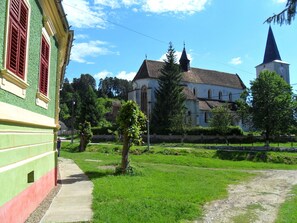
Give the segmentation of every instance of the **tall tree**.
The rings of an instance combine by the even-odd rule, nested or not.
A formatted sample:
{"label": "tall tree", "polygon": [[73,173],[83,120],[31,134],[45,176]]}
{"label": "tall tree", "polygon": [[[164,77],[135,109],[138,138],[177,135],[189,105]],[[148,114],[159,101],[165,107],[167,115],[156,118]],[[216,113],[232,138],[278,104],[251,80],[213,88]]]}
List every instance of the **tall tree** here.
{"label": "tall tree", "polygon": [[79,92],[80,96],[85,93],[88,89],[89,85],[93,90],[95,93],[96,91],[96,81],[93,76],[92,76],[89,74],[81,74],[80,78],[74,78],[73,81],[72,85],[74,90]]}
{"label": "tall tree", "polygon": [[183,93],[183,86],[181,85],[182,77],[179,66],[176,61],[175,51],[171,42],[170,41],[168,50],[166,55],[166,59],[163,67],[161,70],[162,75],[159,77],[158,82],[159,86],[157,90],[155,91],[156,101],[152,115],[152,125],[156,127],[156,126],[161,127],[165,129],[180,129],[184,122],[183,118],[185,110],[185,97]]}
{"label": "tall tree", "polygon": [[281,25],[285,23],[290,25],[292,20],[295,18],[297,2],[297,0],[287,0],[286,6],[284,10],[277,14],[275,14],[267,19],[265,22],[270,23],[272,22],[277,23]]}
{"label": "tall tree", "polygon": [[294,100],[291,86],[284,81],[278,74],[266,70],[261,72],[259,76],[256,80],[251,82],[251,87],[250,91],[251,97],[251,107],[250,111],[252,116],[252,120],[255,127],[260,130],[264,131],[267,144],[269,146],[269,140],[272,135],[285,134],[290,130],[290,126],[294,123],[294,112],[296,109],[296,101]]}
{"label": "tall tree", "polygon": [[135,102],[130,100],[123,105],[120,110],[117,119],[117,120],[121,134],[122,132],[123,138],[123,144],[122,155],[121,170],[123,174],[126,174],[129,167],[129,158],[128,156],[131,145],[135,143],[140,144],[142,141],[142,137],[141,137],[144,132],[144,131],[146,124],[146,117],[141,111],[138,106]]}
{"label": "tall tree", "polygon": [[97,126],[99,122],[99,118],[100,116],[99,111],[97,108],[97,98],[96,94],[91,86],[88,86],[87,90],[81,97],[81,110],[80,114],[79,119],[78,118],[79,123],[83,123],[86,121],[91,123],[91,126]]}
{"label": "tall tree", "polygon": [[100,82],[98,88],[98,96],[101,97],[117,98],[121,100],[128,100],[128,92],[132,90],[132,82],[124,79],[119,79],[115,77],[107,77],[104,79],[100,79]]}

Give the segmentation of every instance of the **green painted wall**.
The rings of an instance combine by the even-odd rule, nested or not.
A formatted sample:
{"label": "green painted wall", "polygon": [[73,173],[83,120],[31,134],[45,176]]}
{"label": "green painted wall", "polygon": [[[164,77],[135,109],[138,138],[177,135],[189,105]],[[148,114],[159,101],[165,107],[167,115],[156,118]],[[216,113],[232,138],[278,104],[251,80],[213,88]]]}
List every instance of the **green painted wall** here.
{"label": "green painted wall", "polygon": [[44,175],[55,168],[55,153],[51,153],[50,155],[46,156],[34,161],[4,172],[0,172],[1,191],[0,202],[0,207],[7,202],[27,188],[33,183],[27,183],[27,174],[34,170],[34,177],[36,182],[39,179]]}
{"label": "green painted wall", "polygon": [[[50,86],[49,91],[49,95],[50,100],[48,109],[42,108],[36,105],[36,93],[38,89],[39,75],[40,47],[42,31],[43,24],[42,21],[43,16],[37,3],[38,1],[33,0],[29,0],[30,5],[31,9],[30,22],[29,45],[28,54],[28,64],[27,82],[29,86],[26,93],[26,97],[27,98],[23,99],[11,93],[4,90],[0,89],[0,101],[15,105],[28,110],[53,118],[55,117],[55,105],[56,101],[55,97],[56,85],[57,85],[56,80],[58,53],[57,45],[55,39],[51,36],[51,48],[50,69],[50,73],[49,82]],[[4,38],[5,32],[6,17],[5,13],[0,13],[0,50],[1,54],[0,58],[1,68],[5,67],[4,66],[3,62],[4,48]],[[0,6],[1,10],[6,9],[7,1],[0,1]]]}
{"label": "green painted wall", "polygon": [[3,64],[4,48],[4,42],[5,26],[6,8],[7,3],[6,0],[2,0],[1,2],[0,0],[0,69],[3,69]]}
{"label": "green painted wall", "polygon": [[0,168],[7,165],[19,162],[20,161],[31,158],[38,155],[48,152],[53,151],[55,147],[54,136],[54,132],[52,129],[36,128],[29,127],[15,126],[7,124],[0,124]]}

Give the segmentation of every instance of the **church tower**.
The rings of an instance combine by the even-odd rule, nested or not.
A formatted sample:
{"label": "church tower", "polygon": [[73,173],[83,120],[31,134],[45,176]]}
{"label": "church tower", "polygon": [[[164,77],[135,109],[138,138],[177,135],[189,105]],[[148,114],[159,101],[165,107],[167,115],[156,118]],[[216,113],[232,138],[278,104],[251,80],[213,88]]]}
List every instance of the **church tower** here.
{"label": "church tower", "polygon": [[289,64],[281,60],[281,59],[277,46],[271,27],[269,27],[268,35],[266,43],[265,53],[264,56],[263,63],[257,66],[256,65],[256,70],[257,76],[257,78],[262,70],[266,70],[273,71],[280,75],[288,84],[290,84],[289,65]]}
{"label": "church tower", "polygon": [[185,48],[185,43],[184,46],[181,56],[181,57],[179,61],[181,69],[182,72],[186,72],[190,70],[190,61],[187,57],[187,54]]}

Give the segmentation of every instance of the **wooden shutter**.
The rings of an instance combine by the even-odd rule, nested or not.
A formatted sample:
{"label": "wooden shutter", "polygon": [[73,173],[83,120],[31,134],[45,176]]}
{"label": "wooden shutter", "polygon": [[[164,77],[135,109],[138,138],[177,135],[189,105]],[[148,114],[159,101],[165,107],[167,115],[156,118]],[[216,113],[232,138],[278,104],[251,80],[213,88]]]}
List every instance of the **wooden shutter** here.
{"label": "wooden shutter", "polygon": [[23,79],[25,78],[25,64],[26,60],[27,40],[28,15],[28,9],[24,2],[19,0],[11,0],[10,2],[9,23],[8,38],[7,61],[7,68],[18,76]]}
{"label": "wooden shutter", "polygon": [[46,40],[44,36],[42,36],[41,46],[40,61],[40,65],[39,90],[41,93],[47,96],[48,92],[48,79],[49,57],[49,45]]}

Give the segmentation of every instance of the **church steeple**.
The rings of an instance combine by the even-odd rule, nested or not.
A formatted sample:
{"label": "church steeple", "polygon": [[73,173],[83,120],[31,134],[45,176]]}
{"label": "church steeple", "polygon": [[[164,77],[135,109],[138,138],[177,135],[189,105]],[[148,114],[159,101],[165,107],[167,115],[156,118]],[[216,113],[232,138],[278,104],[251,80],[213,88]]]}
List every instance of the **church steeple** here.
{"label": "church steeple", "polygon": [[267,38],[265,52],[263,62],[256,67],[257,78],[258,77],[261,71],[266,70],[273,71],[280,75],[289,85],[291,83],[290,82],[289,64],[283,61],[282,60],[280,56],[274,36],[271,27],[269,27],[268,36]]}
{"label": "church steeple", "polygon": [[179,61],[182,72],[186,72],[190,70],[190,61],[187,57],[187,55],[185,47],[185,43],[184,42],[184,47],[182,52],[181,57]]}
{"label": "church steeple", "polygon": [[281,62],[281,59],[277,46],[273,33],[271,27],[269,27],[268,35],[267,39],[265,52],[263,62],[263,64],[271,62],[275,60],[280,60]]}

